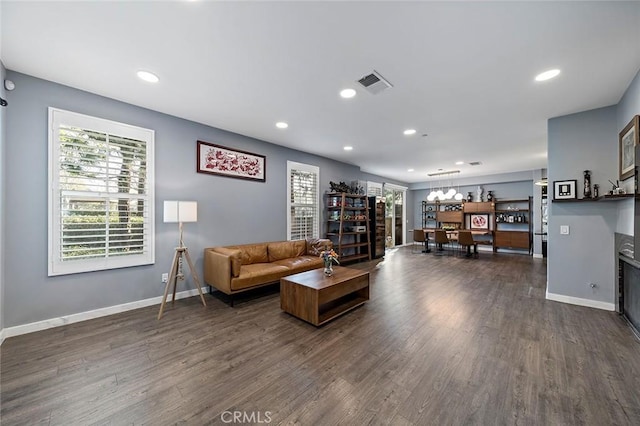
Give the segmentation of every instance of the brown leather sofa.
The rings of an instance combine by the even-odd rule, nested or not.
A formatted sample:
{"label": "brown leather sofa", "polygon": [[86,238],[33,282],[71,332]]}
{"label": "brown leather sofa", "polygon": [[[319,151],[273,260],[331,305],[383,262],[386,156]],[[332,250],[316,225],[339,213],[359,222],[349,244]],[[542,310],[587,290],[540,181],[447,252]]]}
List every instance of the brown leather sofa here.
{"label": "brown leather sofa", "polygon": [[204,248],[204,280],[206,284],[230,296],[230,303],[233,307],[233,295],[242,292],[278,282],[282,277],[318,268],[323,267],[323,262],[319,255],[322,250],[333,247],[331,241],[327,239],[309,239],[301,240],[269,242],[220,247]]}

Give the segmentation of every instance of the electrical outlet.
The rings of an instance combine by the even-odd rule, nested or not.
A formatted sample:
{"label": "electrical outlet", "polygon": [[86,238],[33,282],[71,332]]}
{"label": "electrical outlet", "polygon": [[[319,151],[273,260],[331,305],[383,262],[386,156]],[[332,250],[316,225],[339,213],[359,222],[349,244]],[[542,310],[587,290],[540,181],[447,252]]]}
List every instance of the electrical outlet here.
{"label": "electrical outlet", "polygon": [[167,283],[168,281],[168,273],[163,273],[161,277],[162,283]]}
{"label": "electrical outlet", "polygon": [[567,225],[561,225],[560,228],[560,234],[563,235],[569,235],[569,226]]}

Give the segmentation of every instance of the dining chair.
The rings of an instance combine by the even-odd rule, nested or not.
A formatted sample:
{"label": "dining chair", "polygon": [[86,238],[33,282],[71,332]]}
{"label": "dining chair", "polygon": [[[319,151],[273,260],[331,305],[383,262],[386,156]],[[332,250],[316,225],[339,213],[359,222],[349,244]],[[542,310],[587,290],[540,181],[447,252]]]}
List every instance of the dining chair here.
{"label": "dining chair", "polygon": [[[423,229],[414,229],[413,232],[413,247],[415,247],[416,243],[420,243],[424,247],[423,252],[426,252],[427,249],[426,244],[427,242],[425,233]],[[416,252],[413,249],[412,252]]]}
{"label": "dining chair", "polygon": [[441,229],[435,229],[435,237],[434,239],[436,247],[435,255],[443,255],[445,246],[448,246],[452,250],[454,248],[451,241],[448,236],[446,231]]}
{"label": "dining chair", "polygon": [[474,239],[471,231],[462,230],[458,232],[458,244],[461,246],[466,248],[466,252],[465,257],[471,257],[471,247],[473,246],[474,250],[473,252],[476,258],[478,255],[477,247],[477,243]]}

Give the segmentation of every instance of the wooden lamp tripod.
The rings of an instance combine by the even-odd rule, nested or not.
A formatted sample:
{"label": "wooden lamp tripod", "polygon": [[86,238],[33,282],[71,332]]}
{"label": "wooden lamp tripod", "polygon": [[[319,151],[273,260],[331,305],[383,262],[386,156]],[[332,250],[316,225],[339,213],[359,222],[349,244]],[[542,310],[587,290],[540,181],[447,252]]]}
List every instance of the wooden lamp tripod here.
{"label": "wooden lamp tripod", "polygon": [[158,316],[159,321],[162,316],[170,286],[173,286],[173,292],[172,305],[175,301],[177,283],[178,279],[184,279],[184,275],[182,271],[183,256],[185,257],[203,305],[207,306],[201,289],[201,285],[187,248],[183,243],[183,222],[197,222],[197,202],[187,201],[164,201],[164,223],[173,223],[178,222],[180,234],[179,245],[175,250],[171,268],[166,285],[163,298]]}

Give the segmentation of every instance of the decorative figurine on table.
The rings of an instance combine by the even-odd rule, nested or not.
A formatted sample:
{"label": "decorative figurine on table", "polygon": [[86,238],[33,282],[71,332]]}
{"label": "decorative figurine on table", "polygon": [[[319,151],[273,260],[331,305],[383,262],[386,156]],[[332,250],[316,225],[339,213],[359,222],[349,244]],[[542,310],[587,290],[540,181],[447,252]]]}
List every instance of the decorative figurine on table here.
{"label": "decorative figurine on table", "polygon": [[599,186],[598,184],[594,184],[593,187],[593,198],[598,198],[599,196]]}
{"label": "decorative figurine on table", "polygon": [[478,186],[477,191],[477,200],[478,202],[482,202],[483,200],[483,191],[484,191],[482,186]]}
{"label": "decorative figurine on table", "polygon": [[493,192],[492,190],[488,190],[487,193],[487,201],[491,202],[492,200],[493,202],[494,195],[493,197]]}
{"label": "decorative figurine on table", "polygon": [[472,192],[468,192],[468,194],[466,198],[467,203],[468,202],[472,202],[473,200]]}
{"label": "decorative figurine on table", "polygon": [[324,265],[324,272],[325,276],[331,276],[333,273],[333,263],[339,264],[338,257],[337,253],[332,249],[328,249],[328,247],[324,247],[326,249],[321,252],[319,257],[323,259]]}
{"label": "decorative figurine on table", "polygon": [[583,194],[584,198],[591,198],[592,194],[591,187],[591,180],[590,171],[586,170],[582,173],[584,173],[584,187]]}

